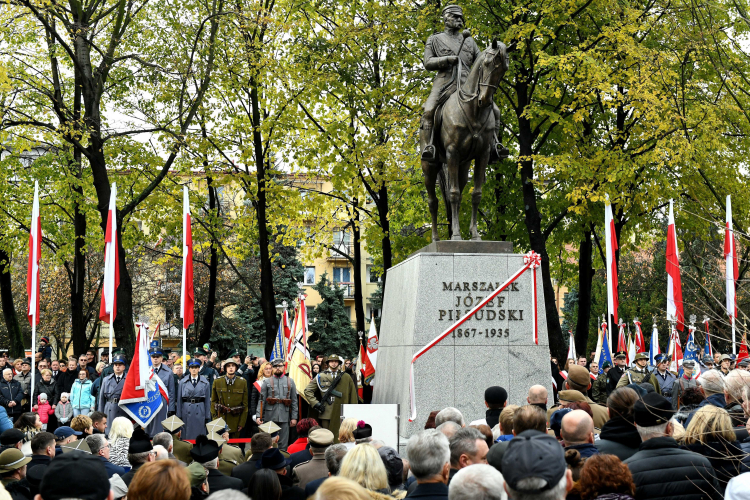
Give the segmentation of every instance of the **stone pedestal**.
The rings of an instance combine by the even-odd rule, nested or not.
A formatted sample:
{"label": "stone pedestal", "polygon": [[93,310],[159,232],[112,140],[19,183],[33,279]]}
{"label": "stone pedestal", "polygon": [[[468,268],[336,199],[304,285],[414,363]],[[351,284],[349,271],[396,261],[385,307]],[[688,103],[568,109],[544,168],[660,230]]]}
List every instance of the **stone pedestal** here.
{"label": "stone pedestal", "polygon": [[422,249],[388,271],[379,341],[377,373],[374,382],[373,403],[397,403],[401,404],[400,435],[405,438],[422,429],[430,412],[452,406],[461,410],[467,423],[485,416],[484,391],[489,386],[500,385],[509,392],[509,404],[526,404],[528,388],[535,384],[545,385],[552,396],[549,353],[541,275],[541,269],[537,269],[537,303],[539,346],[533,343],[532,286],[530,269],[473,317],[414,363],[415,392],[418,413],[415,422],[409,423],[409,369],[412,356],[503,283],[523,265],[523,254],[514,254],[507,242],[435,242]]}

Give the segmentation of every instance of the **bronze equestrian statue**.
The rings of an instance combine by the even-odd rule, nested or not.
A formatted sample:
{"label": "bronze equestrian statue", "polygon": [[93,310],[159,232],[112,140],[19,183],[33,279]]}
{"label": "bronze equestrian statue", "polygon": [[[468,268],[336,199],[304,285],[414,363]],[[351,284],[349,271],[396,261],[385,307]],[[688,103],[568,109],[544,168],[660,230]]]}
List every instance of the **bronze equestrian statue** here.
{"label": "bronze equestrian statue", "polygon": [[474,159],[474,190],[472,194],[472,217],[470,229],[472,240],[481,240],[477,229],[477,212],[485,179],[486,166],[508,156],[508,150],[499,143],[500,112],[493,99],[494,93],[508,66],[506,45],[494,41],[491,47],[481,53],[468,32],[460,32],[464,22],[462,9],[454,4],[443,8],[444,32],[431,36],[426,43],[424,65],[427,70],[438,70],[429,99],[425,102],[421,126],[421,162],[427,190],[432,221],[432,241],[438,241],[436,183],[440,181],[451,227],[451,240],[461,240],[458,215],[462,192],[468,181],[470,163]]}

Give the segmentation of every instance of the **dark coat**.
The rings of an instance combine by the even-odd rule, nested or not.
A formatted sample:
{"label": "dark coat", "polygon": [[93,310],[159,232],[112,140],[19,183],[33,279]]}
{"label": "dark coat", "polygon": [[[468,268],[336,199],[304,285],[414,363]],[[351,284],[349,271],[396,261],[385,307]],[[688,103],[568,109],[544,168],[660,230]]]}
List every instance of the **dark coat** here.
{"label": "dark coat", "polygon": [[313,459],[311,452],[310,454],[309,447],[304,450],[290,455],[290,459],[291,461],[289,465],[292,470],[295,466]]}
{"label": "dark coat", "polygon": [[31,489],[30,485],[25,477],[24,479],[16,481],[9,482],[5,484],[5,488],[10,495],[13,500],[33,500],[30,489]]}
{"label": "dark coat", "polygon": [[43,393],[47,395],[48,401],[52,405],[56,405],[59,401],[59,396],[58,387],[56,381],[52,377],[48,383],[41,379],[37,379],[35,386],[34,397],[38,400],[38,395]]}
{"label": "dark coat", "polygon": [[705,443],[694,443],[683,446],[683,448],[701,455],[708,458],[716,473],[720,491],[723,495],[729,480],[738,475],[746,472],[750,472],[750,456],[746,455],[741,449],[738,441],[730,442],[722,440]]}
{"label": "dark coat", "polygon": [[651,439],[641,444],[638,452],[624,462],[631,471],[636,488],[636,500],[642,500],[700,500],[721,498],[713,467],[708,459],[691,451],[680,449],[674,438],[665,436]]}
{"label": "dark coat", "polygon": [[705,406],[709,404],[723,409],[726,407],[726,401],[723,394],[713,394],[709,396],[699,404],[694,412],[688,416],[684,423],[684,427],[687,428],[693,417],[696,411]]}
{"label": "dark coat", "polygon": [[31,461],[27,465],[27,470],[37,466],[41,466],[48,467],[52,459],[45,455],[31,455]]}
{"label": "dark coat", "polygon": [[257,470],[256,463],[261,457],[262,453],[260,454],[254,454],[245,462],[233,468],[231,474],[232,477],[242,480],[245,488],[248,486],[253,475]]}
{"label": "dark coat", "polygon": [[305,496],[309,498],[315,494],[317,490],[320,486],[328,477],[322,477],[324,478],[317,479],[308,483],[305,487]]}
{"label": "dark coat", "polygon": [[69,370],[59,374],[57,381],[59,388],[60,393],[66,392],[70,394],[73,384],[78,377],[77,370]]}
{"label": "dark coat", "polygon": [[212,494],[218,491],[227,489],[242,490],[244,487],[242,480],[233,477],[229,477],[223,474],[218,469],[208,469],[208,474],[209,492]]}
{"label": "dark coat", "polygon": [[635,454],[638,450],[641,440],[634,423],[628,421],[621,417],[617,416],[606,422],[600,433],[600,440],[595,442],[594,444],[601,454],[611,454],[616,456],[623,461]]}
{"label": "dark coat", "polygon": [[588,458],[599,453],[599,450],[593,445],[595,444],[586,443],[584,444],[573,445],[565,447],[565,450],[577,450],[582,458]]}
{"label": "dark coat", "polygon": [[117,474],[121,477],[127,473],[126,469],[112,463],[103,456],[99,456],[99,458],[103,463],[108,476],[110,478],[115,474]]}
{"label": "dark coat", "polygon": [[491,430],[497,425],[499,424],[499,416],[503,409],[487,409],[486,412],[485,419],[487,423]]}
{"label": "dark coat", "polygon": [[281,496],[281,500],[305,500],[307,498],[303,489],[293,485],[293,483],[291,475],[287,473],[287,475],[280,475],[278,476],[281,486],[282,492]]}
{"label": "dark coat", "polygon": [[142,464],[135,466],[129,471],[123,475],[122,474],[121,478],[125,484],[129,487],[130,484],[137,471],[141,468],[143,464]]}
{"label": "dark coat", "polygon": [[412,493],[408,494],[406,498],[419,498],[429,500],[448,500],[448,486],[442,483],[427,483],[423,484],[418,484]]}
{"label": "dark coat", "polygon": [[[18,415],[22,413],[21,402],[24,397],[23,391],[20,383],[14,379],[9,382],[2,379],[0,382],[0,405],[6,408],[8,414],[12,419],[14,415]],[[10,401],[16,401],[16,406],[12,407],[7,407]]]}

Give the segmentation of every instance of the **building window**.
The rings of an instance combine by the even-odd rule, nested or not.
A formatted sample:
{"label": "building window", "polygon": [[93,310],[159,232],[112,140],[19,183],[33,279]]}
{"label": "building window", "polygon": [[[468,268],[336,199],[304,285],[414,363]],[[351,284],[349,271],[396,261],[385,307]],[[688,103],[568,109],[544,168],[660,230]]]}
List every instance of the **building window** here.
{"label": "building window", "polygon": [[351,282],[351,276],[349,267],[333,267],[333,283],[347,283]]}
{"label": "building window", "polygon": [[380,316],[380,309],[374,308],[373,308],[371,304],[367,304],[366,309],[366,320],[369,321],[373,318],[379,318]]}
{"label": "building window", "polygon": [[308,321],[311,321],[311,316],[315,309],[315,306],[306,306],[306,310]]}
{"label": "building window", "polygon": [[367,275],[368,279],[368,283],[378,283],[382,281],[382,277],[378,275],[375,271],[374,273],[375,266],[371,265],[367,265],[366,268]]}
{"label": "building window", "polygon": [[333,233],[333,246],[344,245],[348,245],[350,241],[350,235],[348,231],[335,230]]}
{"label": "building window", "polygon": [[304,284],[307,285],[315,285],[315,267],[305,267],[304,276]]}

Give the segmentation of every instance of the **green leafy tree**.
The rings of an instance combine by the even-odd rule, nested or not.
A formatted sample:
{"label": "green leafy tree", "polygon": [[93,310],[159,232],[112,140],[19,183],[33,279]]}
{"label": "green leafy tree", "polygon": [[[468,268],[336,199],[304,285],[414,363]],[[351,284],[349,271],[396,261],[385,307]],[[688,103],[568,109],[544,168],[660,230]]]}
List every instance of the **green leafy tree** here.
{"label": "green leafy tree", "polygon": [[320,294],[322,301],[310,315],[309,324],[310,335],[309,340],[310,351],[313,356],[320,354],[327,355],[334,353],[347,358],[351,358],[356,355],[358,342],[356,333],[350,322],[350,316],[344,305],[344,291],[329,281],[326,273],[324,273],[317,284],[312,288]]}

